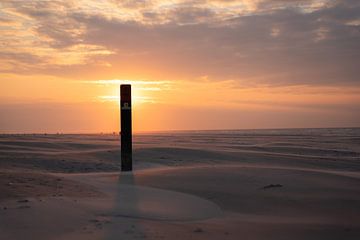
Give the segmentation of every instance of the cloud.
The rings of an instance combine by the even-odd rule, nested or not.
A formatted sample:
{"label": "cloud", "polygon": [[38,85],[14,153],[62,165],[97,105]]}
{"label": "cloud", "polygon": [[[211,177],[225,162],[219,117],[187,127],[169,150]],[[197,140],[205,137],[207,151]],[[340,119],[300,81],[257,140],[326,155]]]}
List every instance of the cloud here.
{"label": "cloud", "polygon": [[[242,16],[224,21],[219,24],[202,23],[187,25],[181,25],[170,23],[153,26],[145,26],[140,23],[105,19],[99,16],[88,16],[78,20],[90,27],[86,35],[86,41],[116,49],[117,55],[111,56],[112,62],[129,62],[143,66],[148,62],[151,68],[167,72],[171,75],[181,76],[185,78],[194,78],[204,75],[208,75],[210,79],[234,79],[244,83],[260,82],[266,84],[328,84],[357,83],[357,63],[360,59],[358,54],[360,38],[358,27],[345,25],[347,20],[330,16],[328,12],[339,10],[353,12],[353,8],[345,8],[341,5],[335,5],[330,8],[309,13],[300,12],[293,9],[277,10],[269,14]],[[272,32],[274,28],[279,30],[275,39]],[[119,68],[126,70],[119,64],[114,65]],[[102,36],[112,36],[106,39]]]}
{"label": "cloud", "polygon": [[[90,1],[30,1],[25,4],[6,4],[1,19],[21,22],[20,27],[6,30],[16,32],[5,39],[0,37],[1,44],[7,47],[0,49],[0,54],[8,59],[7,66],[13,66],[8,71],[21,72],[25,67],[17,67],[16,62],[26,65],[26,70],[73,77],[77,74],[87,72],[103,79],[140,75],[148,79],[159,80],[198,79],[202,76],[208,76],[208,80],[216,81],[233,80],[241,86],[262,84],[275,86],[282,85],[359,85],[359,70],[357,64],[360,60],[360,26],[355,22],[359,21],[360,6],[357,1],[306,0],[290,1],[277,0],[265,1],[261,0],[233,1],[165,1],[120,1],[109,0],[101,3]],[[24,42],[19,46],[11,42]]]}
{"label": "cloud", "polygon": [[[85,64],[97,62],[95,57],[112,54],[112,52],[104,47],[92,44],[84,43],[81,36],[86,31],[85,26],[68,16],[73,10],[75,6],[71,1],[28,1],[19,3],[18,1],[9,1],[3,3],[0,12],[0,16],[3,16],[0,25],[2,32],[0,39],[0,44],[4,47],[0,49],[0,56],[2,56],[2,61],[6,68],[2,68],[3,71],[20,73],[22,72],[31,73],[31,71],[38,71],[45,70],[52,66],[63,66]],[[6,26],[3,22],[9,23],[13,26]]]}

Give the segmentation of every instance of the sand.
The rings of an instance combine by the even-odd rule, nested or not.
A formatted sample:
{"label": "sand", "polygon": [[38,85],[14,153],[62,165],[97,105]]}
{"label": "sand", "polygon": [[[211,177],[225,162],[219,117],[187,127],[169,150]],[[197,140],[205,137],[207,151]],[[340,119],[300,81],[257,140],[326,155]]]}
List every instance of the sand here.
{"label": "sand", "polygon": [[168,133],[134,136],[134,171],[130,173],[120,173],[119,138],[115,135],[0,135],[0,239],[55,239],[258,239],[360,239],[360,137],[359,130],[338,130],[289,131],[229,132]]}

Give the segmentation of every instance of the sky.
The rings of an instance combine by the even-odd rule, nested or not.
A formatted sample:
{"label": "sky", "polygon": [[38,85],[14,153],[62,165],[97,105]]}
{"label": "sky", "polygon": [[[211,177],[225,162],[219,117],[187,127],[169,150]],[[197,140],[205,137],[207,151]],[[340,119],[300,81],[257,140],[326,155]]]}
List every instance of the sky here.
{"label": "sky", "polygon": [[124,1],[116,0],[70,0],[66,1],[24,0],[1,0],[0,5],[0,133],[68,133],[119,132],[119,84],[130,83],[133,88],[133,124],[135,132],[178,130],[333,127],[360,127],[360,0],[222,0],[175,0],[171,1],[153,0]]}

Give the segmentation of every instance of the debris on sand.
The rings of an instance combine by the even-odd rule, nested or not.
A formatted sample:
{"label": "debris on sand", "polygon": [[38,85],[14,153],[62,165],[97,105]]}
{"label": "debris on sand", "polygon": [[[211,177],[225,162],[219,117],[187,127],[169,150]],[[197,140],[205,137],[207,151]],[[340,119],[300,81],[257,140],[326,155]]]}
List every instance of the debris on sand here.
{"label": "debris on sand", "polygon": [[205,231],[201,228],[196,228],[193,232],[197,233],[201,233]]}
{"label": "debris on sand", "polygon": [[18,209],[27,209],[32,207],[26,205],[24,206],[19,206]]}
{"label": "debris on sand", "polygon": [[271,185],[267,185],[261,188],[264,190],[268,189],[273,188],[283,187],[283,185],[279,184],[269,184]]}
{"label": "debris on sand", "polygon": [[124,234],[134,234],[134,231],[132,230],[126,230],[125,229]]}
{"label": "debris on sand", "polygon": [[98,223],[101,222],[97,219],[90,219],[89,222],[94,223]]}

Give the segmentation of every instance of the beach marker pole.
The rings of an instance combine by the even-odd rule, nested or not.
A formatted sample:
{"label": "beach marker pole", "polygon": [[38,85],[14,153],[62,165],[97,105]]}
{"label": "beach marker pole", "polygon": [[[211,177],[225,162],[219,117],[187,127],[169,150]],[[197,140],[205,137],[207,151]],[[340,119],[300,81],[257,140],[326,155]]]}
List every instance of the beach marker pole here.
{"label": "beach marker pole", "polygon": [[121,171],[132,171],[132,136],[131,103],[131,84],[121,84],[120,87],[121,120],[121,134],[120,132],[121,138]]}

